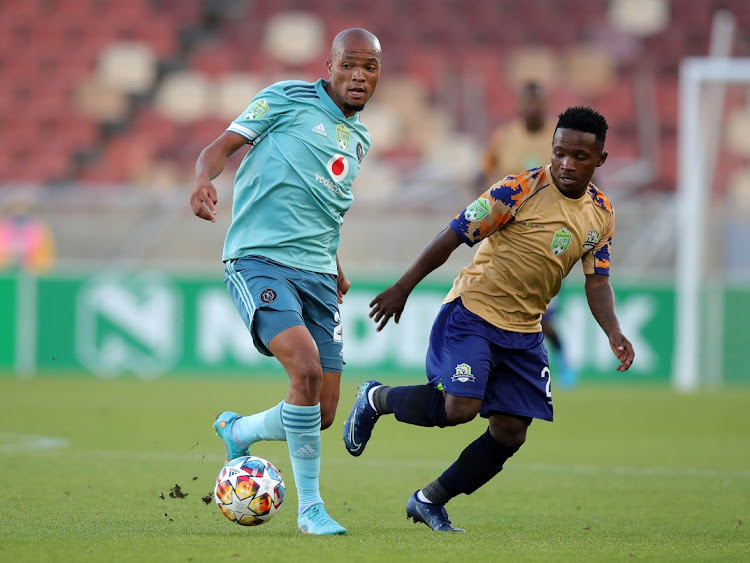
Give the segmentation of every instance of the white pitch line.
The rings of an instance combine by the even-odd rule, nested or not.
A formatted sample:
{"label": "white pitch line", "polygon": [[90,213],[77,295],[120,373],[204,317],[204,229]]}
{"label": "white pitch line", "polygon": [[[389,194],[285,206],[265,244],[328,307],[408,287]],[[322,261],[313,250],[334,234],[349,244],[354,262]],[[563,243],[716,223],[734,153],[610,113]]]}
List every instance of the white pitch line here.
{"label": "white pitch line", "polygon": [[550,471],[561,472],[586,473],[607,473],[636,476],[664,476],[668,477],[679,476],[702,477],[750,477],[750,470],[736,470],[705,468],[707,469],[689,468],[647,467],[617,466],[607,467],[579,465],[573,466],[536,463],[520,464],[513,465],[526,470],[546,472]]}
{"label": "white pitch line", "polygon": [[58,449],[67,447],[70,441],[64,438],[47,436],[20,434],[20,433],[0,432],[0,453],[5,453],[9,454],[21,452],[25,453]]}
{"label": "white pitch line", "polygon": [[[611,474],[642,477],[675,477],[680,476],[706,478],[727,477],[750,478],[750,470],[739,469],[741,470],[707,468],[703,469],[693,468],[685,468],[620,466],[607,466],[573,465],[514,462],[509,462],[503,471],[512,472],[516,470],[543,472],[600,474]],[[402,468],[426,468],[439,467],[446,468],[452,460],[440,461],[431,461],[415,459],[399,460],[398,465]],[[365,464],[369,466],[393,466],[393,460],[361,459],[354,460],[338,459],[328,461],[323,458],[324,466],[329,463],[339,465],[343,463]]]}
{"label": "white pitch line", "polygon": [[[675,477],[679,476],[701,478],[750,478],[750,470],[738,469],[695,468],[683,467],[679,468],[659,467],[574,465],[512,462],[503,470],[510,472],[518,470],[546,473],[601,474],[609,474],[640,477]],[[87,449],[60,451],[54,452],[59,458],[69,454],[76,457],[85,456],[93,458],[130,459],[161,461],[165,460],[221,463],[225,460],[223,453],[207,453],[199,451],[136,451]],[[9,436],[20,437],[20,434],[0,433],[0,453],[14,453],[22,451],[29,453],[47,453],[39,450],[59,449],[70,445],[67,440],[59,438],[34,436],[47,441],[38,441],[36,446],[11,449],[17,444],[3,444]],[[353,470],[356,466],[378,467],[393,467],[394,461],[390,459],[374,458],[327,458],[323,455],[323,466],[344,466]],[[437,469],[447,467],[450,461],[427,460],[413,458],[397,461],[399,468]],[[265,457],[261,447],[253,454]]]}

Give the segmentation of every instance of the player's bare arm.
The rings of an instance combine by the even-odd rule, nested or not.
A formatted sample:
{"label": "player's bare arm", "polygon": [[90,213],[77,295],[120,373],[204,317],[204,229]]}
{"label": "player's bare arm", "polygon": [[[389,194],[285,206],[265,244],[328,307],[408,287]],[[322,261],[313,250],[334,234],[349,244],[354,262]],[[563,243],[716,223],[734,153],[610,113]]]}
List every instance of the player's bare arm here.
{"label": "player's bare arm", "polygon": [[217,211],[216,205],[218,201],[216,190],[212,182],[223,170],[229,157],[247,142],[245,138],[235,133],[226,131],[202,151],[196,163],[196,175],[190,201],[194,214],[200,218],[214,222]]}
{"label": "player's bare arm", "polygon": [[347,293],[351,286],[351,281],[346,277],[340,264],[338,255],[336,255],[337,272],[337,282],[338,302],[339,304],[343,303],[343,296]]}
{"label": "player's bare arm", "polygon": [[631,342],[622,334],[615,310],[615,302],[614,293],[610,284],[608,276],[599,274],[586,274],[585,289],[589,306],[592,314],[608,337],[611,349],[621,363],[616,370],[623,372],[630,368],[634,359],[634,352]]}
{"label": "player's bare arm", "polygon": [[397,324],[409,295],[416,285],[430,273],[446,262],[452,253],[462,242],[462,241],[451,227],[447,227],[422,250],[413,263],[399,280],[395,284],[379,294],[370,304],[371,310],[369,315],[376,323],[380,323],[376,330],[381,331],[392,316]]}

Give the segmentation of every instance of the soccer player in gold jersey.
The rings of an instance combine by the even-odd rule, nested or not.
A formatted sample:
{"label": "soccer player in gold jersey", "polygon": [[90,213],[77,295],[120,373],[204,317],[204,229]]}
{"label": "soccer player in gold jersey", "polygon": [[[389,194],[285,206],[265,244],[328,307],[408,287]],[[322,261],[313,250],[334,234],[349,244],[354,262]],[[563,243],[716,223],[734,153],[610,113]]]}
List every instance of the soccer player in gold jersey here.
{"label": "soccer player in gold jersey", "polygon": [[471,264],[460,271],[433,324],[426,360],[428,384],[390,387],[373,380],[362,383],[344,427],[344,441],[348,452],[360,456],[380,415],[394,414],[397,420],[415,425],[445,427],[467,422],[479,415],[488,419],[488,430],[464,449],[455,462],[438,478],[411,496],[407,503],[407,516],[438,531],[461,532],[449,520],[444,504],[459,494],[471,494],[500,472],[505,462],[523,445],[531,419],[553,420],[553,410],[548,356],[542,336],[541,318],[552,298],[558,293],[563,279],[580,259],[585,275],[585,290],[591,312],[607,336],[612,351],[619,361],[618,372],[629,370],[634,358],[633,346],[621,330],[615,310],[615,296],[609,281],[610,252],[615,226],[614,209],[605,195],[591,182],[595,169],[605,163],[606,119],[588,107],[573,107],[560,114],[552,139],[551,164],[502,178],[450,222],[421,252],[399,280],[372,300],[370,315],[381,331],[392,317],[398,322],[410,293],[423,278],[445,262],[458,245],[481,243]]}
{"label": "soccer player in gold jersey", "polygon": [[[543,84],[532,80],[523,83],[518,92],[518,115],[510,121],[495,128],[483,156],[481,176],[483,186],[490,185],[509,174],[549,164],[551,142],[555,129],[555,122],[549,118],[548,113],[546,93]],[[557,300],[555,297],[549,305],[541,321],[545,343],[553,352],[552,363],[556,370],[558,386],[565,388],[574,387],[578,376],[569,361],[564,343],[556,327]]]}

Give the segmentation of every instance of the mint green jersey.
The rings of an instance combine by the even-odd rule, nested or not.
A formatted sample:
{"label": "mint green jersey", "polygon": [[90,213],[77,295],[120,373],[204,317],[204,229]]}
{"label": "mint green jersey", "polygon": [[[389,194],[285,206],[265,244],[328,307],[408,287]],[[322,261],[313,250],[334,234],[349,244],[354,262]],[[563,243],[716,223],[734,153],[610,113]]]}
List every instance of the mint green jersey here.
{"label": "mint green jersey", "polygon": [[232,219],[224,245],[223,260],[236,259],[249,255],[260,255],[289,266],[315,272],[337,274],[336,257],[343,217],[353,202],[351,185],[370,146],[369,132],[359,119],[359,113],[348,119],[325,91],[326,80],[314,82],[286,81],[271,85],[257,94],[247,109],[226,129],[246,138],[252,147],[243,160],[235,177]]}

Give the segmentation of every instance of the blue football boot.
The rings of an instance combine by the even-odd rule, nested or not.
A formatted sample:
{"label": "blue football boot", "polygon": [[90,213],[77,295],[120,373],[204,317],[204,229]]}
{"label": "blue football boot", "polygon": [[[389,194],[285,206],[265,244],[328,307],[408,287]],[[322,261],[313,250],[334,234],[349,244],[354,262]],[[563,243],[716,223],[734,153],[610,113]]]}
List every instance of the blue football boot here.
{"label": "blue football boot", "polygon": [[310,507],[304,512],[298,516],[298,528],[300,532],[310,535],[333,535],[346,533],[346,529],[339,524],[329,516],[325,509],[323,504],[319,503]]}
{"label": "blue football boot", "polygon": [[367,443],[371,436],[372,430],[380,415],[370,405],[368,399],[368,393],[371,388],[383,385],[379,382],[372,379],[361,384],[358,390],[356,399],[351,411],[344,423],[343,439],[347,450],[352,456],[358,456],[362,454]]}
{"label": "blue football boot", "polygon": [[419,491],[416,491],[410,498],[407,503],[406,508],[407,519],[411,518],[415,524],[419,522],[424,523],[434,531],[449,532],[466,532],[463,529],[454,527],[449,519],[444,505],[439,505],[423,502],[418,499],[417,495]]}
{"label": "blue football boot", "polygon": [[217,434],[224,444],[226,461],[230,461],[239,457],[250,455],[248,447],[242,447],[236,444],[232,437],[232,429],[235,421],[242,417],[238,414],[230,411],[225,411],[218,416],[213,424]]}

